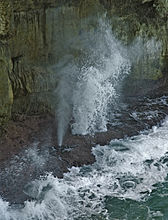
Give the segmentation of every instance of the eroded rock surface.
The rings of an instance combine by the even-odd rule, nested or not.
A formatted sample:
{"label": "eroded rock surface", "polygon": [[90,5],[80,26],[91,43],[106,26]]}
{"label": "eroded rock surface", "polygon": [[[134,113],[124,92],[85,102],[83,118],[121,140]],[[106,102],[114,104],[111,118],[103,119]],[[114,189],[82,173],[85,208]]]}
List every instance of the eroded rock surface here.
{"label": "eroded rock surface", "polygon": [[[53,66],[58,64],[60,60],[64,58],[64,56],[69,55],[75,59],[81,55],[80,45],[81,43],[81,36],[87,32],[94,33],[99,18],[106,13],[115,36],[128,46],[136,43],[137,39],[141,39],[141,46],[145,45],[141,56],[134,56],[134,64],[132,68],[132,72],[128,78],[128,86],[134,88],[127,92],[136,94],[142,86],[152,89],[155,84],[159,86],[166,85],[168,68],[168,36],[168,27],[167,14],[168,4],[166,0],[136,0],[132,1],[114,0],[49,0],[45,1],[41,0],[16,1],[8,0],[2,0],[0,3],[0,31],[1,51],[0,58],[2,67],[0,71],[1,80],[0,87],[4,91],[8,91],[6,96],[1,95],[1,111],[6,112],[3,117],[3,121],[7,121],[11,115],[26,113],[27,114],[34,114],[49,111],[54,112],[57,104],[57,95],[54,93],[57,86],[59,68],[53,70]],[[159,49],[156,53],[150,54],[147,52],[156,45]],[[148,81],[153,82],[151,87]],[[131,85],[129,83],[132,79]],[[143,81],[148,83],[141,83]],[[12,92],[14,98],[12,99]]]}
{"label": "eroded rock surface", "polygon": [[168,113],[168,96],[164,96],[140,98],[130,97],[127,101],[127,105],[126,109],[121,109],[117,111],[112,121],[108,126],[108,132],[98,133],[92,136],[72,135],[70,130],[67,131],[64,139],[63,146],[59,147],[57,144],[56,129],[56,124],[54,119],[51,115],[31,116],[32,117],[24,116],[17,118],[17,122],[10,122],[8,130],[3,138],[0,142],[0,194],[3,199],[15,204],[19,204],[28,199],[32,199],[24,193],[25,187],[32,181],[46,175],[46,173],[53,173],[53,175],[60,178],[73,166],[79,166],[88,165],[94,163],[95,159],[92,153],[92,148],[98,144],[103,146],[109,143],[112,139],[128,138],[126,137],[136,135],[140,132],[150,128],[155,125],[159,125]]}

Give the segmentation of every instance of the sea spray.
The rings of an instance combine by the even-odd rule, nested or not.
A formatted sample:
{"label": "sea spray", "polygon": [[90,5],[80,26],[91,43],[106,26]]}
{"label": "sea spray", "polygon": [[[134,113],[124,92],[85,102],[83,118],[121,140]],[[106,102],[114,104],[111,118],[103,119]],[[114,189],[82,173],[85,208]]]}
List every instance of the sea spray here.
{"label": "sea spray", "polygon": [[100,20],[99,27],[94,38],[94,39],[88,49],[88,54],[89,64],[83,65],[80,72],[76,86],[73,93],[73,116],[75,121],[72,125],[72,134],[82,134],[84,135],[107,130],[108,116],[108,112],[112,111],[116,108],[117,100],[119,99],[120,93],[119,87],[124,77],[129,74],[131,65],[129,60],[127,56],[127,52],[125,48],[117,41],[113,35],[109,25],[104,22],[105,21]]}
{"label": "sea spray", "polygon": [[73,89],[75,81],[78,71],[77,66],[73,64],[72,57],[70,56],[65,56],[63,60],[63,61],[60,62],[54,67],[55,71],[59,70],[59,82],[57,87],[56,92],[58,99],[58,106],[56,111],[57,123],[58,124],[57,131],[58,145],[62,147],[63,138],[67,129],[72,113],[72,101]]}
{"label": "sea spray", "polygon": [[77,51],[78,56],[73,54],[63,57],[57,69],[59,76],[59,81],[57,91],[57,96],[59,100],[58,107],[56,111],[58,124],[58,144],[62,146],[62,141],[68,126],[71,126],[72,134],[80,134],[84,135],[107,131],[107,123],[112,120],[111,116],[113,111],[121,105],[120,100],[120,88],[124,79],[132,71],[136,71],[138,65],[139,70],[138,74],[141,76],[141,71],[146,71],[146,75],[151,71],[151,67],[146,69],[144,68],[149,65],[153,66],[153,59],[157,64],[161,50],[161,43],[155,39],[145,40],[140,37],[135,39],[132,44],[125,46],[118,40],[115,37],[108,22],[104,19],[100,19],[96,29],[88,31],[83,31],[80,36],[80,40],[74,39],[71,43],[69,51]]}
{"label": "sea spray", "polygon": [[[0,212],[1,210],[0,220],[40,220],[44,219],[51,220],[71,220],[84,219],[82,220],[95,219],[116,219],[109,217],[105,204],[107,198],[118,198],[130,204],[134,201],[138,202],[147,200],[153,189],[155,194],[156,184],[164,182],[168,171],[168,143],[168,122],[167,118],[160,128],[155,127],[147,133],[143,133],[137,136],[127,138],[118,140],[113,140],[109,145],[103,146],[98,145],[98,146],[92,149],[92,151],[95,156],[96,160],[94,164],[81,167],[72,167],[68,173],[64,174],[63,179],[59,179],[51,174],[41,177],[41,179],[33,181],[29,184],[28,195],[32,195],[32,191],[35,199],[31,201],[25,201],[24,206],[19,208],[11,206],[0,198]],[[159,201],[159,197],[155,197],[156,199],[151,206],[155,205],[159,209],[161,203],[157,206],[157,201]],[[165,189],[162,193],[159,190],[159,195],[167,196]],[[147,218],[138,218],[141,219],[152,219],[148,217],[149,213],[147,212]],[[111,214],[115,213],[115,210],[111,210]],[[117,210],[119,211],[121,207],[117,206]],[[148,207],[148,203],[142,204]],[[123,211],[127,214],[127,209]],[[121,218],[124,219],[133,219],[131,218]],[[113,205],[113,202],[108,205]],[[134,206],[133,209],[135,213]]]}
{"label": "sea spray", "polygon": [[59,99],[57,112],[58,126],[58,145],[62,145],[63,138],[70,120],[72,121],[71,126],[73,134],[80,134],[84,135],[89,134],[93,134],[97,132],[107,131],[108,115],[108,111],[111,111],[114,107],[119,96],[119,86],[124,77],[130,72],[130,62],[127,56],[127,51],[113,35],[109,24],[100,18],[98,28],[92,32],[83,32],[81,38],[80,45],[76,45],[70,50],[80,50],[80,57],[76,58],[72,56],[72,59],[58,70],[60,78],[57,90],[57,94]]}

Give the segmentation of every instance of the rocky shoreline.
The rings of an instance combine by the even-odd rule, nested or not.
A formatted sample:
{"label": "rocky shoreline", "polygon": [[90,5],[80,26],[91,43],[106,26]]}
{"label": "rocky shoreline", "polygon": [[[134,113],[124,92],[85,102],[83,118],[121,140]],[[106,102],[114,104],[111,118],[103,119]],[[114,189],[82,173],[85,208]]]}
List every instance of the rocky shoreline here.
{"label": "rocky shoreline", "polygon": [[51,115],[21,116],[10,122],[4,136],[0,139],[0,195],[6,200],[13,204],[21,204],[27,199],[32,199],[23,192],[23,191],[26,184],[45,175],[47,173],[51,173],[55,176],[62,178],[64,173],[73,166],[81,166],[94,163],[95,159],[92,153],[92,147],[98,144],[103,146],[109,143],[113,139],[120,139],[136,135],[141,131],[148,129],[155,125],[159,125],[164,119],[168,113],[168,97],[164,95],[163,96],[142,98],[132,97],[127,98],[124,109],[117,110],[114,114],[113,123],[109,123],[107,132],[102,133],[98,133],[93,136],[72,135],[69,129],[64,138],[64,142],[61,148],[57,146],[56,129],[56,123],[55,118]]}

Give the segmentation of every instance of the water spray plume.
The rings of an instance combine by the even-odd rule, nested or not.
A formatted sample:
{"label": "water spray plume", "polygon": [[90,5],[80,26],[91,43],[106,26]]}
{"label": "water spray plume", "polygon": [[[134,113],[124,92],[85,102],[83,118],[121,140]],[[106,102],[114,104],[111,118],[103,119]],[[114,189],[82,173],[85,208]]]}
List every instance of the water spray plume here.
{"label": "water spray plume", "polygon": [[125,49],[115,38],[112,33],[110,26],[100,19],[99,25],[94,33],[92,32],[83,33],[80,43],[80,47],[72,48],[75,50],[80,49],[84,51],[80,58],[80,62],[74,58],[70,60],[67,64],[63,66],[59,72],[60,78],[57,92],[59,99],[57,112],[58,126],[58,145],[61,147],[68,124],[72,118],[73,122],[71,126],[73,134],[80,134],[84,135],[107,130],[108,113],[109,109],[115,106],[116,100],[119,96],[117,91],[118,87],[122,80],[130,71],[130,63]]}

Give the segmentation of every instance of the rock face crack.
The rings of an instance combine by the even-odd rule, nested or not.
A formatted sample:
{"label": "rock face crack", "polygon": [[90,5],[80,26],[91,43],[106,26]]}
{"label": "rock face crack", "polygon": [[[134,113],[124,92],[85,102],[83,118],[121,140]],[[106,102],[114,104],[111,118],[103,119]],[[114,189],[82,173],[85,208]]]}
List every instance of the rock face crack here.
{"label": "rock face crack", "polygon": [[[162,49],[156,60],[152,61],[145,55],[146,63],[140,63],[141,68],[133,68],[134,70],[128,81],[134,81],[136,78],[136,86],[142,78],[149,79],[157,83],[158,79],[163,79],[161,83],[167,84],[167,80],[168,58],[167,54],[168,48],[168,37],[167,27],[168,23],[167,19],[168,5],[167,1],[141,0],[132,1],[116,0],[45,0],[47,1],[39,0],[1,0],[0,5],[0,44],[1,50],[0,57],[1,65],[0,76],[2,79],[0,82],[0,88],[3,88],[4,94],[9,94],[4,96],[2,92],[0,98],[2,112],[1,117],[6,123],[13,114],[24,113],[30,114],[55,111],[57,100],[53,95],[57,86],[58,78],[58,72],[51,70],[51,66],[56,65],[67,53],[75,57],[79,57],[81,53],[80,46],[83,34],[96,29],[96,25],[99,18],[106,13],[111,27],[117,38],[127,45],[130,45],[137,37],[141,37],[146,42],[153,37],[159,40],[162,45]],[[145,68],[150,65],[150,72],[148,67],[144,72],[141,69]],[[39,106],[38,108],[32,106]]]}

